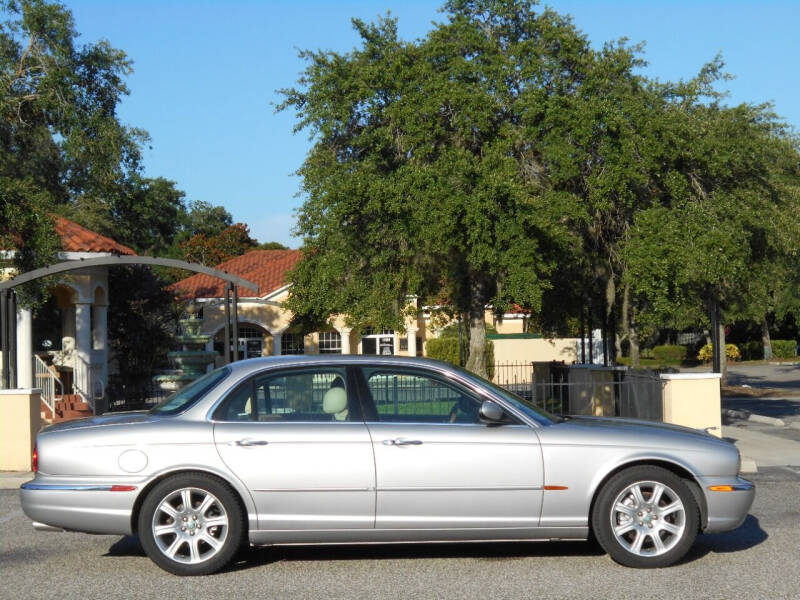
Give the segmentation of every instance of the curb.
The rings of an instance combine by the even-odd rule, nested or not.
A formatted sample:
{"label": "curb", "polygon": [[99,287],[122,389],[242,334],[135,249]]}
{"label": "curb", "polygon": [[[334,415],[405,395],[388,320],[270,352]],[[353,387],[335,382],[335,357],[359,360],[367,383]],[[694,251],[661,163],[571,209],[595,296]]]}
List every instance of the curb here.
{"label": "curb", "polygon": [[757,473],[758,471],[756,462],[752,459],[742,456],[741,458],[741,462],[740,473]]}
{"label": "curb", "polygon": [[0,490],[18,490],[21,484],[31,480],[35,477],[32,472],[0,472]]}
{"label": "curb", "polygon": [[777,427],[785,427],[785,422],[779,418],[775,418],[756,414],[750,414],[747,418],[748,421],[750,421],[770,425]]}
{"label": "curb", "polygon": [[800,421],[794,421],[789,424],[789,427],[795,429],[800,429]]}

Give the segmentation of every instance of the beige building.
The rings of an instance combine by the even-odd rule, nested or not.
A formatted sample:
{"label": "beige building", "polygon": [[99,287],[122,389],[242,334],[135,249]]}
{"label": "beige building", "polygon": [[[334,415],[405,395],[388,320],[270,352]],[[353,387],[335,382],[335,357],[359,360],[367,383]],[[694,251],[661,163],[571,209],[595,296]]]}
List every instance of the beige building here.
{"label": "beige building", "polygon": [[[377,329],[369,326],[357,329],[347,326],[343,316],[333,316],[327,329],[308,333],[291,326],[292,313],[282,306],[290,293],[286,275],[302,257],[299,250],[255,250],[218,265],[217,269],[248,279],[259,286],[258,293],[241,289],[237,305],[239,326],[237,345],[240,356],[246,358],[259,356],[297,354],[373,354],[407,356],[424,356],[427,340],[437,336],[446,322],[426,307],[420,307],[415,316],[406,320],[404,332]],[[577,357],[577,344],[575,340],[550,340],[524,333],[527,327],[527,316],[520,308],[498,317],[488,308],[485,314],[487,324],[498,332],[491,336],[495,350],[495,361],[502,363],[526,363],[556,360],[572,363]],[[206,349],[218,351],[220,364],[224,353],[225,302],[225,283],[201,273],[175,283],[171,289],[182,297],[196,301],[203,323],[199,333],[212,336]]]}

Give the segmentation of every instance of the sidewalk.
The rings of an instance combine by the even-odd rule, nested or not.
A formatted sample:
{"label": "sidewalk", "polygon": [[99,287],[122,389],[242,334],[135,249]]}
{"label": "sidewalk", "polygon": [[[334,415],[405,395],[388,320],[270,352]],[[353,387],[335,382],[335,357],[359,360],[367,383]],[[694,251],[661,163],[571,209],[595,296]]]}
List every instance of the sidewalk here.
{"label": "sidewalk", "polygon": [[754,431],[741,427],[723,426],[722,431],[723,437],[732,440],[741,453],[743,461],[743,472],[747,472],[745,468],[745,459],[751,459],[759,467],[782,466],[800,466],[800,443],[790,440]]}
{"label": "sidewalk", "polygon": [[32,472],[12,472],[2,471],[0,474],[0,490],[19,489],[20,485],[25,482],[33,479],[34,475]]}

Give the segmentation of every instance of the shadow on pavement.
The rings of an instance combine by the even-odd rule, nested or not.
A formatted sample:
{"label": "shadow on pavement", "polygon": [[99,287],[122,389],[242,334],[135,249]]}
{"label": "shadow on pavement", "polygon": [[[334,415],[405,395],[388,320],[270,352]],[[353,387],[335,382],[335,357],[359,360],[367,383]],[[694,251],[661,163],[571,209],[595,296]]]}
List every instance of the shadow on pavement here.
{"label": "shadow on pavement", "polygon": [[[421,543],[409,544],[255,547],[242,550],[234,561],[222,571],[231,572],[286,561],[377,560],[396,560],[454,558],[469,558],[488,561],[543,557],[560,557],[602,556],[606,554],[596,542],[581,542],[576,542],[442,543]],[[692,562],[712,553],[725,553],[743,551],[761,544],[769,535],[760,527],[758,519],[752,515],[748,515],[743,524],[735,531],[717,534],[701,534],[689,552],[678,564]],[[104,556],[111,557],[146,556],[137,536],[124,536],[113,544]]]}
{"label": "shadow on pavement", "polygon": [[[776,418],[781,418],[795,416],[800,416],[800,399],[795,400],[762,398],[722,398],[722,407],[725,409],[731,409],[743,411]],[[723,419],[728,421],[727,425],[734,420],[723,414]]]}
{"label": "shadow on pavement", "polygon": [[743,551],[754,547],[766,541],[768,534],[761,527],[757,518],[750,514],[746,518],[743,524],[734,531],[715,534],[701,534],[693,547],[681,562],[682,563],[694,561],[710,553],[722,554]]}
{"label": "shadow on pavement", "polygon": [[563,556],[567,557],[590,556],[601,556],[606,553],[596,544],[591,542],[538,542],[482,543],[428,543],[372,545],[312,546],[294,546],[251,548],[240,553],[236,561],[229,566],[225,571],[234,571],[278,562],[293,561],[368,560],[392,560],[451,558],[471,558],[488,561],[504,560],[522,558]]}
{"label": "shadow on pavement", "polygon": [[112,545],[104,556],[118,557],[141,556],[146,556],[137,536],[124,536]]}

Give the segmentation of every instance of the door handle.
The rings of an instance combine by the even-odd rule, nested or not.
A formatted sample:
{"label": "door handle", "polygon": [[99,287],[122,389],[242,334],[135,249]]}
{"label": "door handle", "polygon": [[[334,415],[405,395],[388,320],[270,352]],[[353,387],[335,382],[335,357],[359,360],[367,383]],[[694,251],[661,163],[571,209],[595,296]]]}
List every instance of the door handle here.
{"label": "door handle", "polygon": [[419,440],[408,440],[401,438],[393,439],[384,440],[382,443],[387,446],[407,446],[412,445],[416,446],[424,444]]}
{"label": "door handle", "polygon": [[264,446],[268,444],[268,441],[264,440],[255,440],[247,438],[229,442],[229,444],[240,447]]}

